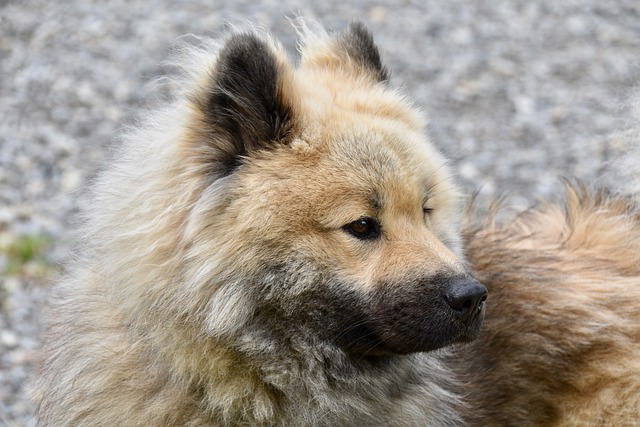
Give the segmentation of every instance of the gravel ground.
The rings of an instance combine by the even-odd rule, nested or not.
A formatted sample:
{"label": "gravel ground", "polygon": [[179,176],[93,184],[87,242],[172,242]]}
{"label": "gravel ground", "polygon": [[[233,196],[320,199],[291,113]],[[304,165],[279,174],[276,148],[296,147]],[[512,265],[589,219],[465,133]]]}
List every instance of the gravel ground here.
{"label": "gravel ground", "polygon": [[186,33],[206,34],[218,32],[226,21],[248,18],[269,26],[293,52],[296,40],[286,17],[296,13],[315,18],[327,26],[340,30],[355,17],[369,25],[393,74],[394,84],[404,87],[430,116],[430,135],[456,162],[462,182],[469,191],[479,190],[481,201],[508,192],[516,205],[524,205],[537,198],[555,196],[560,176],[569,175],[592,181],[600,175],[604,165],[621,153],[621,141],[613,136],[628,129],[630,119],[629,99],[640,74],[640,3],[636,1],[574,0],[552,2],[465,0],[392,0],[385,2],[323,0],[313,5],[298,1],[227,0],[215,3],[198,0],[130,0],[90,1],[0,0],[0,425],[19,426],[33,425],[25,388],[39,344],[39,307],[46,303],[48,288],[61,269],[58,260],[66,254],[69,219],[76,207],[76,193],[102,160],[120,126],[134,118],[139,108],[157,97],[148,84],[166,71],[161,64],[177,38]]}

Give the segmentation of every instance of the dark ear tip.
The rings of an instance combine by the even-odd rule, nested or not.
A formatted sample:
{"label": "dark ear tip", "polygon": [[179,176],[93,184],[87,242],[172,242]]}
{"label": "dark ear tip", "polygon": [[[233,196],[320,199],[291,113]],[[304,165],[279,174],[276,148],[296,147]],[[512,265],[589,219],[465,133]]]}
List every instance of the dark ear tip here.
{"label": "dark ear tip", "polygon": [[219,64],[224,64],[227,66],[232,66],[238,64],[249,66],[260,63],[256,59],[261,57],[270,56],[269,47],[264,40],[261,39],[255,34],[245,32],[234,34],[226,41],[222,49],[218,60]]}
{"label": "dark ear tip", "polygon": [[353,20],[347,27],[342,35],[342,42],[349,56],[359,61],[361,65],[373,72],[377,80],[383,82],[387,82],[390,78],[388,70],[383,66],[378,48],[371,33],[363,22],[358,20]]}
{"label": "dark ear tip", "polygon": [[363,22],[359,20],[352,20],[347,27],[347,31],[364,38],[370,39],[373,43],[373,37],[371,33]]}

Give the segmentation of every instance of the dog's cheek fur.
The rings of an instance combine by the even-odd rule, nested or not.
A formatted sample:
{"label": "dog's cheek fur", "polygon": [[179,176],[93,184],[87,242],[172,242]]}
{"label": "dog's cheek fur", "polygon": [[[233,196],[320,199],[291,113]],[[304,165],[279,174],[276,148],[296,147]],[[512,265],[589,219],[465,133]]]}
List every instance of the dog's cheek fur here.
{"label": "dog's cheek fur", "polygon": [[440,240],[450,250],[458,256],[461,262],[465,259],[465,252],[461,236],[463,207],[463,198],[459,190],[453,181],[453,175],[444,162],[442,167],[434,173],[432,179],[435,183],[431,191],[433,195],[433,208],[431,212],[427,214],[427,220],[428,224],[433,230]]}

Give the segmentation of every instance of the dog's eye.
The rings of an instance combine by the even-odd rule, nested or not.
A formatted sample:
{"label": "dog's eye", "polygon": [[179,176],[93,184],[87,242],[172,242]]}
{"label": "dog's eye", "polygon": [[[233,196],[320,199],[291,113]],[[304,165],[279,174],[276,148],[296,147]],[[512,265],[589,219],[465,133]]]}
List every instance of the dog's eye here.
{"label": "dog's eye", "polygon": [[377,220],[369,217],[363,217],[344,226],[343,229],[355,237],[362,240],[371,240],[379,238],[381,235],[381,226]]}

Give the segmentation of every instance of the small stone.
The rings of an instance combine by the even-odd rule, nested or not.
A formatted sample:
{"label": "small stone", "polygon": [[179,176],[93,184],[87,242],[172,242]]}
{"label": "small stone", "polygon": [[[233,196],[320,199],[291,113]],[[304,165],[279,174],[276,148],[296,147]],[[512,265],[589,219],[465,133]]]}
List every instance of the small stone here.
{"label": "small stone", "polygon": [[7,348],[15,348],[18,344],[19,342],[16,336],[12,331],[8,330],[2,330],[4,331],[0,331],[0,344],[1,344]]}

